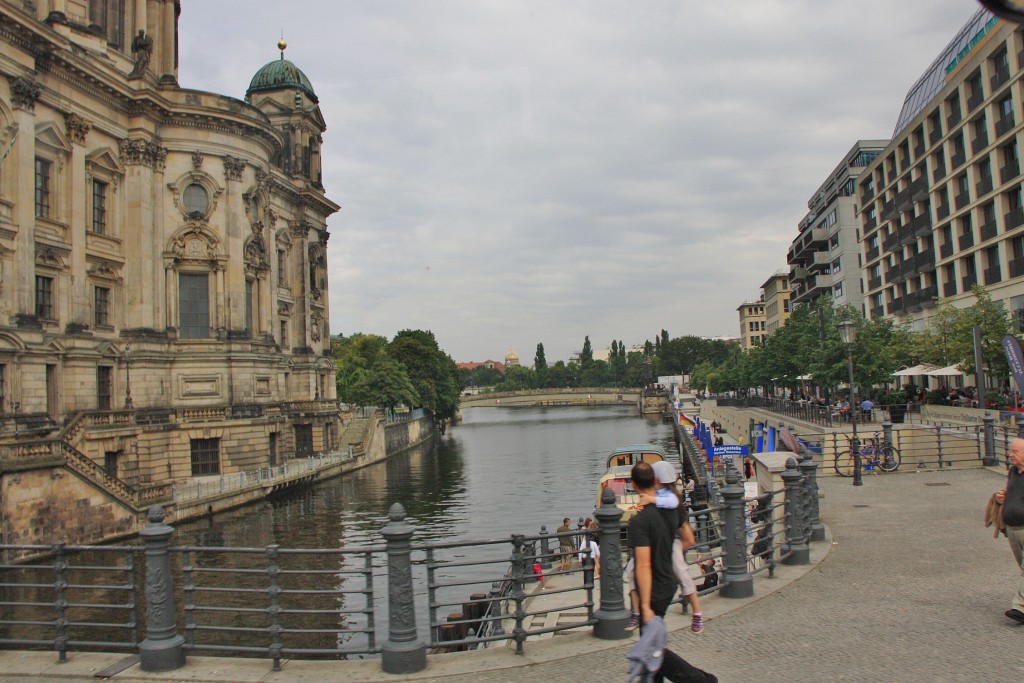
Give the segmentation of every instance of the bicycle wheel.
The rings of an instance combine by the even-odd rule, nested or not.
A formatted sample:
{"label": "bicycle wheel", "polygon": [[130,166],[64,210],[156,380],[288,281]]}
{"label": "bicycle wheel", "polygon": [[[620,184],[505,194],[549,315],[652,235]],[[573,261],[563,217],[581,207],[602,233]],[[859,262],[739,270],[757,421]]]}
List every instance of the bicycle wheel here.
{"label": "bicycle wheel", "polygon": [[886,446],[882,448],[881,458],[877,466],[884,472],[893,472],[897,470],[901,463],[901,456],[899,450],[891,446]]}
{"label": "bicycle wheel", "polygon": [[837,453],[835,458],[834,465],[835,470],[838,475],[844,477],[851,477],[854,473],[854,454],[849,451]]}

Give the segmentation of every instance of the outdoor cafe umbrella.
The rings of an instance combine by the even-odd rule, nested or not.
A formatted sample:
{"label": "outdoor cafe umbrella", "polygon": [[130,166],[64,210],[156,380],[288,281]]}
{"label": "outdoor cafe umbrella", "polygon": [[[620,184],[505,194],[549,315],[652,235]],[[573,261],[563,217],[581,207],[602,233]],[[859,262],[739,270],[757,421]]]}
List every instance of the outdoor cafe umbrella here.
{"label": "outdoor cafe umbrella", "polygon": [[956,363],[945,367],[937,369],[924,373],[930,376],[940,377],[961,376],[965,376],[965,372],[961,371]]}
{"label": "outdoor cafe umbrella", "polygon": [[906,376],[929,375],[933,375],[937,367],[929,364],[920,364],[897,371],[892,374],[895,376]]}

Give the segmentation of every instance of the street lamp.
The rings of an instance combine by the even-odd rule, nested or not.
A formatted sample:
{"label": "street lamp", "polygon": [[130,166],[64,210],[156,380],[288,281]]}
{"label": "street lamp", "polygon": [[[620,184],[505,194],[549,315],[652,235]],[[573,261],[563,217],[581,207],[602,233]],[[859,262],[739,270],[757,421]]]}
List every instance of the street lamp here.
{"label": "street lamp", "polygon": [[849,383],[849,414],[852,426],[851,449],[854,460],[854,473],[853,486],[859,486],[863,484],[862,477],[861,457],[859,450],[859,441],[857,437],[857,416],[855,410],[854,371],[854,363],[853,354],[857,333],[856,323],[851,320],[846,320],[837,324],[841,340],[847,351]]}
{"label": "street lamp", "polygon": [[1018,0],[980,0],[981,4],[995,14],[1003,18],[1013,22],[1020,23],[1024,22],[1024,1]]}

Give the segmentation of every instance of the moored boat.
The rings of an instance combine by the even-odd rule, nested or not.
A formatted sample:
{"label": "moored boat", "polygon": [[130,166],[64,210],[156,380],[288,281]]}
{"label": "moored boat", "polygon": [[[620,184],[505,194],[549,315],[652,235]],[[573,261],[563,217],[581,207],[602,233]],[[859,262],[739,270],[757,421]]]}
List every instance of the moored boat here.
{"label": "moored boat", "polygon": [[606,473],[599,480],[597,490],[596,507],[600,507],[603,493],[606,487],[614,492],[616,505],[623,510],[622,523],[626,524],[637,511],[638,497],[634,490],[630,477],[632,467],[639,462],[653,463],[668,459],[664,448],[650,444],[622,446],[615,448],[608,457]]}

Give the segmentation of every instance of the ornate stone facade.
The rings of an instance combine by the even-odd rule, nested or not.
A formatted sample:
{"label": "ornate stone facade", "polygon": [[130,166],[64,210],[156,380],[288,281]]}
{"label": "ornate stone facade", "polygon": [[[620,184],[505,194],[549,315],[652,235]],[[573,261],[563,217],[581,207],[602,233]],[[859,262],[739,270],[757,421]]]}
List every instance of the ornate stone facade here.
{"label": "ornate stone facade", "polygon": [[[0,447],[38,439],[57,439],[136,492],[195,476],[252,470],[332,447],[341,429],[329,343],[326,219],[340,208],[323,194],[318,155],[325,125],[308,78],[301,83],[301,108],[291,83],[274,75],[306,79],[296,67],[263,69],[259,87],[244,100],[178,89],[176,67],[178,3],[173,0],[128,1],[122,14],[101,12],[90,3],[38,0],[29,11],[24,0],[0,0],[0,149],[9,150],[0,167]],[[59,502],[64,478],[51,478]],[[145,31],[145,56],[135,37]]]}

